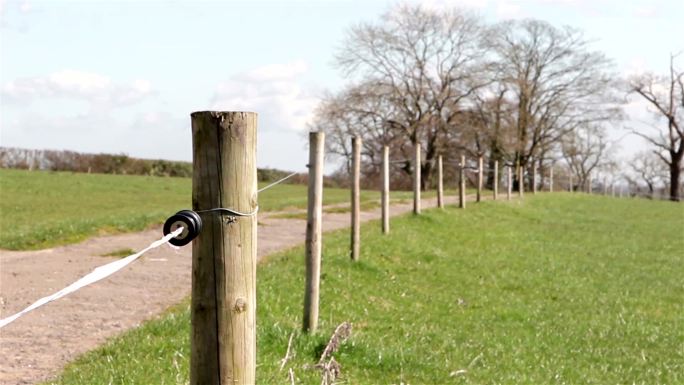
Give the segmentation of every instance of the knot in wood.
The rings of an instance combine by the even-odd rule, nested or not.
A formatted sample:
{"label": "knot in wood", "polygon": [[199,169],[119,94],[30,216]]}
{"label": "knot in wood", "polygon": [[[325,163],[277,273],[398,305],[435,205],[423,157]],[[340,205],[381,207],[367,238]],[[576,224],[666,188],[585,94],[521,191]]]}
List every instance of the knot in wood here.
{"label": "knot in wood", "polygon": [[244,312],[246,308],[246,302],[244,298],[241,297],[236,299],[235,304],[233,310],[238,313]]}

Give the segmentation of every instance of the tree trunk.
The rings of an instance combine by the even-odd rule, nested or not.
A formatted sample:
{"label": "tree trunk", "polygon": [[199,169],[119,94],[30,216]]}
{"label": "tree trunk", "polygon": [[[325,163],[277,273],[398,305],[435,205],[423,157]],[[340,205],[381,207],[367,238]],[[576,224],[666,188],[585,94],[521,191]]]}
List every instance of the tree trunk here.
{"label": "tree trunk", "polygon": [[680,159],[674,160],[670,165],[670,200],[676,202],[680,201],[679,190],[681,171],[680,162],[681,164],[681,156]]}

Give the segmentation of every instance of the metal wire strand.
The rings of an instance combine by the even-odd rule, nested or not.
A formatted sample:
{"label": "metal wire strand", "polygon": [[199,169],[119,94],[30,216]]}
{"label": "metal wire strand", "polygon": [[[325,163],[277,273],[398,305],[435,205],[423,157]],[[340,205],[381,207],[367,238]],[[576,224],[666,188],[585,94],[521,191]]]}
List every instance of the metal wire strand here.
{"label": "metal wire strand", "polygon": [[[234,217],[248,217],[253,216],[257,214],[259,210],[259,206],[257,206],[254,211],[247,213],[240,212],[236,210],[227,208],[215,208],[203,210],[197,210],[196,213],[215,212],[219,212],[226,213]],[[257,191],[259,193],[269,189],[285,181],[298,173],[299,172],[294,172],[262,188]]]}
{"label": "metal wire strand", "polygon": [[281,183],[295,175],[299,173],[298,172],[294,172],[290,174],[266,186],[258,190],[257,193],[259,193],[271,188]]}
{"label": "metal wire strand", "polygon": [[257,214],[259,210],[259,206],[257,206],[254,211],[253,211],[249,213],[243,213],[232,209],[224,208],[215,208],[203,210],[199,210],[195,212],[197,213],[214,212],[222,212],[227,213],[231,216],[238,217],[246,217],[253,216]]}

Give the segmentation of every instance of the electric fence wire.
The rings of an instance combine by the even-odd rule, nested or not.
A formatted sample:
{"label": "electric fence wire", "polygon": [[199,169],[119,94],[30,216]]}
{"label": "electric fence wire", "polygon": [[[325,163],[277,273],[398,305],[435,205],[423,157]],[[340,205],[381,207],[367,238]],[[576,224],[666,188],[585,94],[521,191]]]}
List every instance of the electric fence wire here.
{"label": "electric fence wire", "polygon": [[[182,233],[183,229],[182,227],[170,233],[158,240],[153,242],[146,248],[138,252],[116,261],[97,267],[90,273],[79,279],[70,285],[51,295],[41,298],[29,306],[17,313],[5,318],[0,319],[0,328],[6,326],[27,313],[40,307],[74,292],[84,287],[99,281],[117,272],[133,262],[149,250],[159,247],[165,244]],[[257,214],[259,207],[257,206],[254,211],[247,213],[240,212],[232,209],[224,208],[217,208],[197,211],[197,213],[210,212],[225,212],[232,216],[253,216]],[[258,193],[265,191],[287,180],[297,174],[297,171],[286,176],[258,190]]]}
{"label": "electric fence wire", "polygon": [[0,328],[2,328],[25,314],[42,306],[63,297],[84,287],[99,281],[113,274],[133,262],[149,250],[159,247],[167,243],[167,242],[181,233],[184,229],[180,228],[153,242],[146,248],[136,253],[130,255],[122,259],[97,267],[90,273],[84,276],[68,286],[51,295],[41,298],[21,311],[13,315],[0,320]]}

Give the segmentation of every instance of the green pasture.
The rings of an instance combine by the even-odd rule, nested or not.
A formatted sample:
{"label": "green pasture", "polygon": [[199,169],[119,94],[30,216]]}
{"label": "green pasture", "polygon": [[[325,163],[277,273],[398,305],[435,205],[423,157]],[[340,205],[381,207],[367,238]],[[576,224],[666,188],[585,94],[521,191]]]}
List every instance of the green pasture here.
{"label": "green pasture", "polygon": [[[191,206],[191,178],[179,178],[73,173],[0,169],[0,249],[22,250],[27,249],[37,249],[77,242],[94,235],[130,231],[139,231],[153,225],[158,225],[177,211]],[[259,194],[260,211],[275,211],[289,209],[302,209],[306,207],[307,189],[306,185],[290,184],[280,184]],[[337,188],[324,188],[324,201],[326,205],[348,202],[350,198],[350,190]],[[377,191],[362,191],[361,198],[364,203],[380,199]],[[407,199],[412,195],[408,192],[394,192],[392,198]]]}
{"label": "green pasture", "polygon": [[[290,384],[286,373],[293,368],[298,384],[320,384],[319,372],[312,367],[335,327],[345,320],[353,324],[352,336],[334,356],[341,366],[340,384],[683,384],[684,376],[684,204],[558,193],[524,197],[524,201],[471,203],[467,209],[428,210],[421,216],[405,215],[392,221],[392,234],[380,235],[378,221],[362,225],[362,259],[354,264],[348,257],[348,231],[340,231],[324,236],[319,332],[309,335],[300,332],[304,286],[304,250],[300,247],[268,257],[258,270],[258,384]],[[121,335],[69,365],[55,384],[184,384],[188,383],[189,338],[189,312],[187,300],[160,317]],[[292,358],[281,372],[279,368],[293,333]]]}

